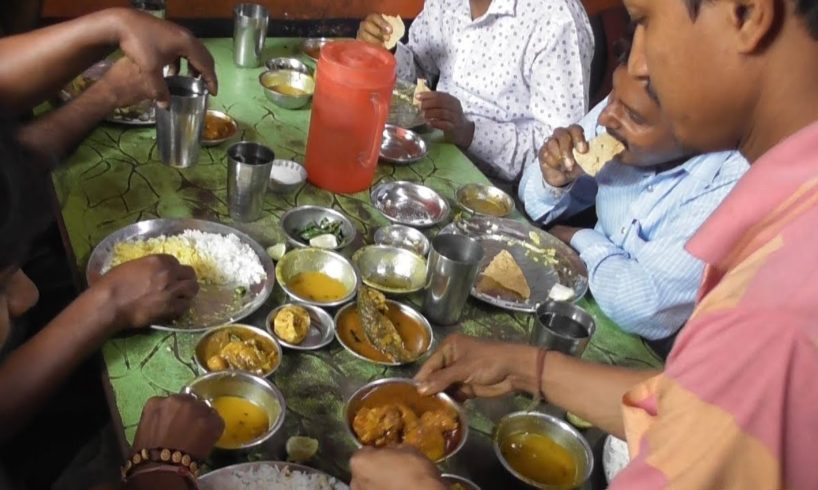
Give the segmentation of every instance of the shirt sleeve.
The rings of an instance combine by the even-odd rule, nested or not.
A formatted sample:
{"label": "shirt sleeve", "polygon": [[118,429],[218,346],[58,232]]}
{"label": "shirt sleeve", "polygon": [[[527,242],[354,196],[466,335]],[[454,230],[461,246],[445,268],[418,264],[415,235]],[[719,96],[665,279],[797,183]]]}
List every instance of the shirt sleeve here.
{"label": "shirt sleeve", "polygon": [[475,114],[465,115],[475,126],[473,140],[467,152],[477,159],[490,165],[498,177],[505,180],[514,180],[519,176],[523,168],[536,161],[539,147],[555,128],[567,126],[581,118],[587,111],[591,60],[593,53],[593,42],[589,40],[583,26],[572,20],[568,19],[557,25],[555,21],[548,21],[549,27],[538,30],[533,37],[527,49],[531,54],[525,57],[526,67],[525,74],[530,88],[530,106],[533,117],[507,122],[501,122]]}
{"label": "shirt sleeve", "polygon": [[691,314],[697,288],[703,272],[703,264],[684,249],[684,245],[730,191],[733,185],[720,185],[683,204],[673,212],[665,232],[648,241],[641,238],[642,233],[637,220],[622,233],[636,233],[632,243],[639,243],[639,247],[629,247],[633,252],[629,253],[611,240],[599,226],[577,232],[571,240],[571,245],[578,252],[588,268],[590,290],[595,300],[606,314],[625,331],[653,340],[665,338],[675,333]]}
{"label": "shirt sleeve", "polygon": [[409,29],[409,36],[407,45],[399,42],[396,47],[395,57],[397,78],[414,83],[419,78],[424,78],[431,82],[439,77],[439,70],[437,61],[440,56],[440,50],[445,49],[442,45],[439,25],[441,21],[438,2],[430,0],[425,3],[424,8],[412,23]]}

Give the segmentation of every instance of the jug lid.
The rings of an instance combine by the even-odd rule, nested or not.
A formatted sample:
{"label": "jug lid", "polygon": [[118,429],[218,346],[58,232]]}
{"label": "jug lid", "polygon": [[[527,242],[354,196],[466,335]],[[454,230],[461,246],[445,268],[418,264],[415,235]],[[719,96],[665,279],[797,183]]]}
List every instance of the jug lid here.
{"label": "jug lid", "polygon": [[395,83],[396,64],[394,56],[382,47],[369,44],[362,41],[352,40],[329,43],[321,49],[318,71],[324,76],[328,74],[334,78],[339,78],[349,85],[370,88],[378,88]]}

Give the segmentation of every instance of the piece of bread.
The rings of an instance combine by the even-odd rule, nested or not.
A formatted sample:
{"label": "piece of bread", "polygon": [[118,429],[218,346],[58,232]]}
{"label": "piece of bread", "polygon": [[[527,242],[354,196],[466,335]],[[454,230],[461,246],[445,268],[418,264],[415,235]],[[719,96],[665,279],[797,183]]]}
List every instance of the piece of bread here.
{"label": "piece of bread", "polygon": [[596,176],[604,165],[615,157],[620,153],[625,150],[625,146],[617,139],[607,133],[603,133],[590,141],[588,144],[588,152],[584,153],[579,153],[574,149],[574,159],[584,172],[590,176]]}
{"label": "piece of bread", "polygon": [[417,82],[413,97],[413,104],[416,106],[421,106],[420,102],[418,99],[418,95],[422,93],[429,92],[431,91],[427,84],[426,79],[420,78],[416,80]]}
{"label": "piece of bread", "polygon": [[400,16],[395,16],[383,15],[383,17],[391,27],[392,31],[388,39],[385,41],[384,46],[387,50],[392,50],[404,35],[405,33],[405,25]]}
{"label": "piece of bread", "polygon": [[506,250],[502,250],[493,258],[482,274],[503,288],[507,290],[515,293],[525,300],[530,299],[531,291],[523,272],[511,254]]}

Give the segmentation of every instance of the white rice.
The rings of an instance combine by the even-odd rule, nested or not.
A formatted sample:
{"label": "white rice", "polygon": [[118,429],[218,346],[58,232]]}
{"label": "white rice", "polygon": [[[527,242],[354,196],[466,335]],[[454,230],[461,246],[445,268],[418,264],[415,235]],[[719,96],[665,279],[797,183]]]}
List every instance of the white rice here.
{"label": "white rice", "polygon": [[257,465],[253,467],[236,469],[226,474],[217,475],[218,477],[200,482],[200,490],[348,490],[347,485],[323,474],[310,474],[287,468],[282,471],[278,467],[266,465]]}
{"label": "white rice", "polygon": [[181,236],[188,238],[194,242],[196,248],[203,257],[211,259],[218,266],[218,270],[221,275],[221,283],[251,285],[261,282],[265,277],[265,272],[257,255],[249,245],[243,242],[234,234],[225,235],[203,232],[196,230],[185,230]]}

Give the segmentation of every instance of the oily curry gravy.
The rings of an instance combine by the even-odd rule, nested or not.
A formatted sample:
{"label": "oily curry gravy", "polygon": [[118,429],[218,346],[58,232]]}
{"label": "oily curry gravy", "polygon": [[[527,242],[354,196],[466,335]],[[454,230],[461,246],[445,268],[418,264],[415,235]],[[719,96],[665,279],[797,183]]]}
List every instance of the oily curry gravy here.
{"label": "oily curry gravy", "polygon": [[[386,356],[375,348],[368,340],[361,324],[361,318],[356,308],[349,308],[340,316],[337,326],[338,334],[344,344],[362,356],[376,362],[388,363],[391,361]],[[392,322],[403,341],[406,349],[415,359],[424,353],[428,349],[431,339],[427,330],[419,323],[392,304],[387,303],[388,307],[386,317]]]}
{"label": "oily curry gravy", "polygon": [[342,282],[323,273],[319,272],[308,271],[297,274],[287,282],[287,286],[298,296],[307,300],[325,303],[335,302],[342,299],[348,294],[349,290]]}

